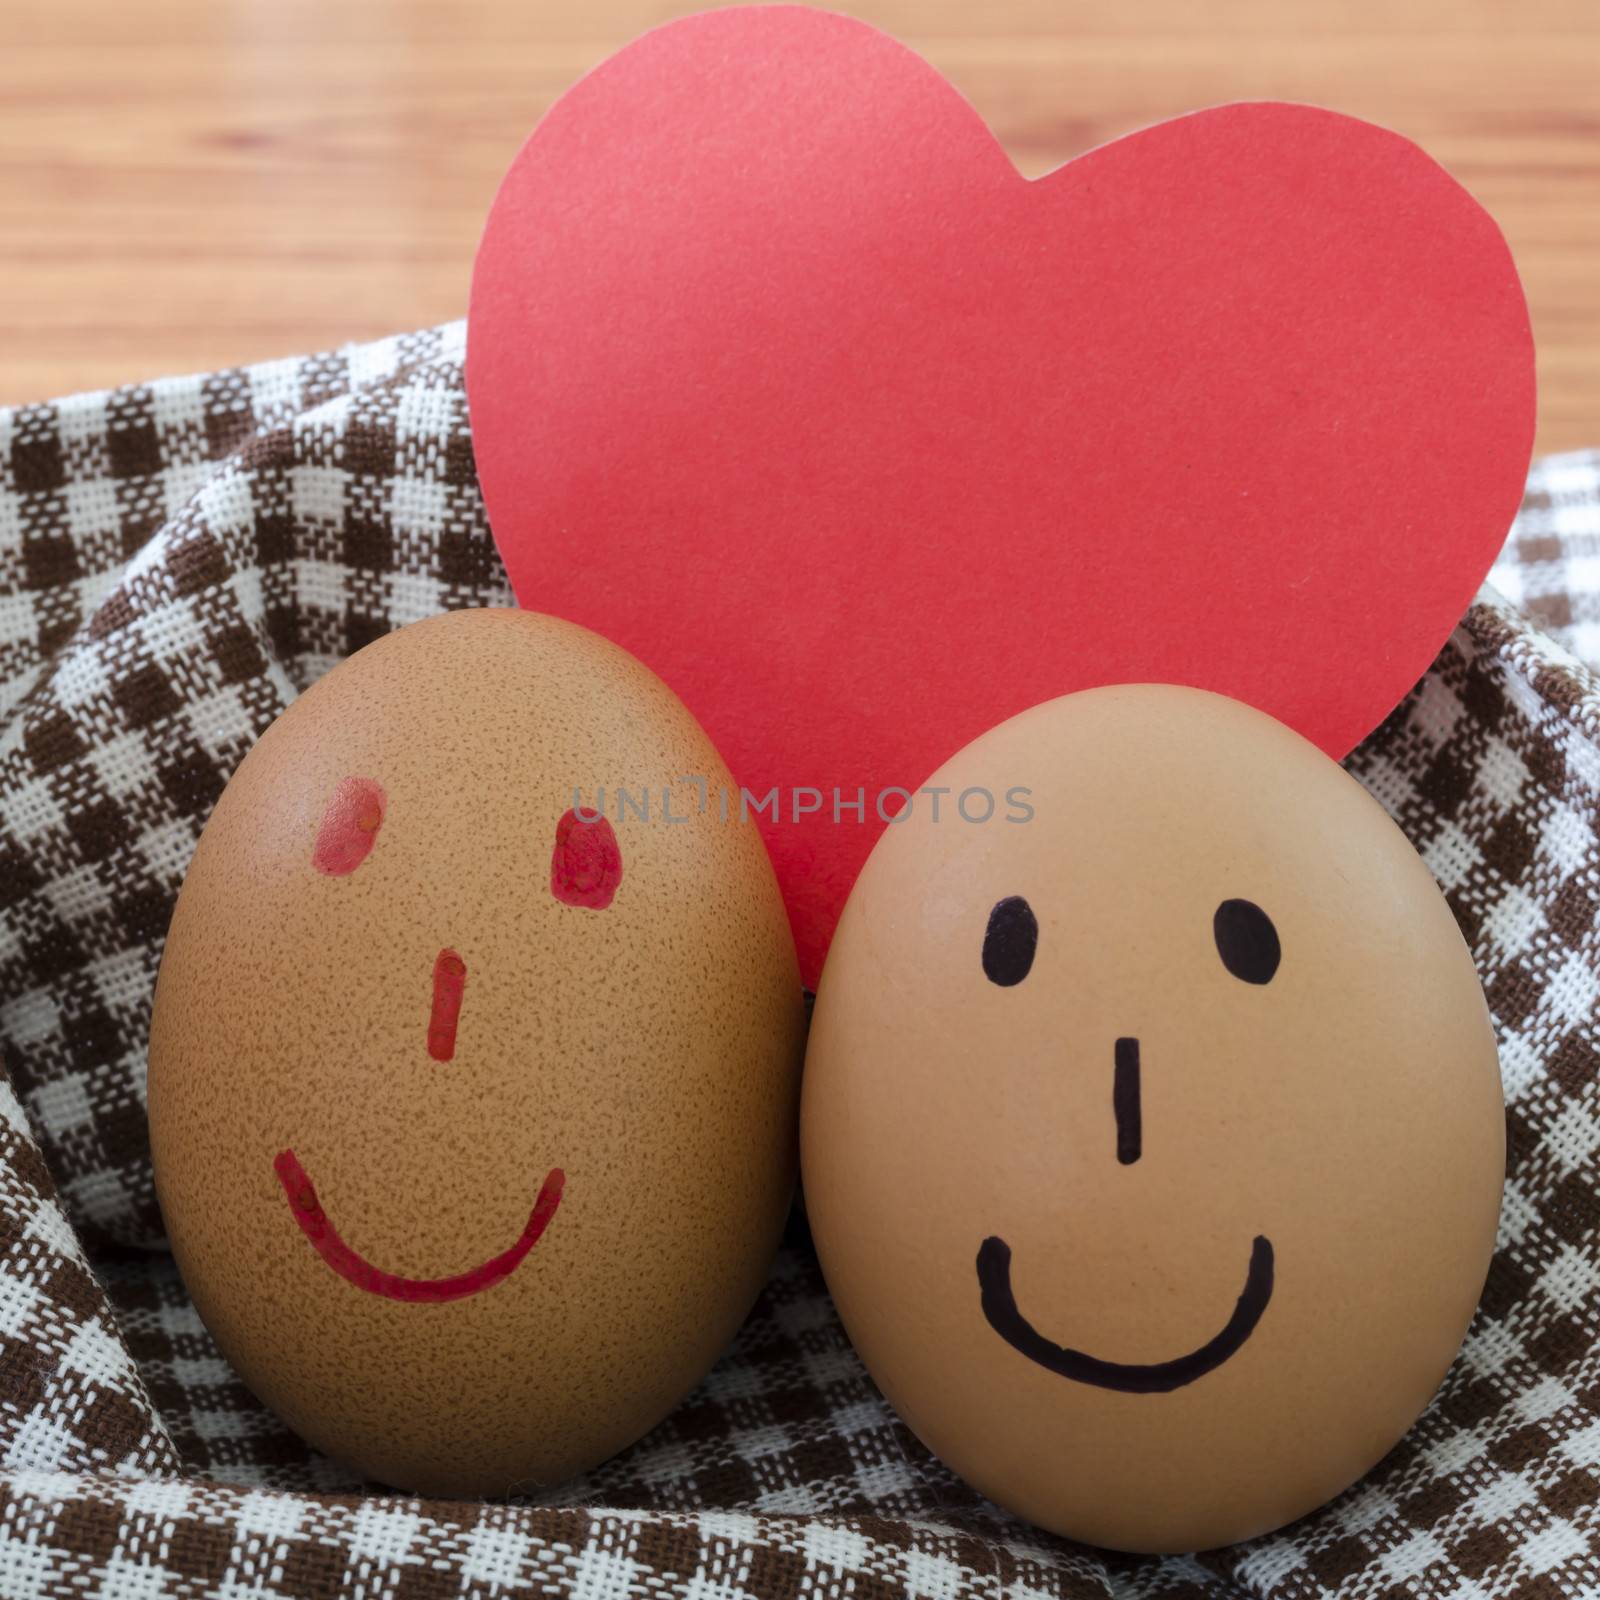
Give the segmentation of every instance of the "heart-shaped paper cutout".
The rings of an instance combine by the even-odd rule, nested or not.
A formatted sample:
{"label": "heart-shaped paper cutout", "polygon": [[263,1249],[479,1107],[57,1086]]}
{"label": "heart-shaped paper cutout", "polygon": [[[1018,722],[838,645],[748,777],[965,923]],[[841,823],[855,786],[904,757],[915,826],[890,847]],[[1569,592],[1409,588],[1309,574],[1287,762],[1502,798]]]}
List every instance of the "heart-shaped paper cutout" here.
{"label": "heart-shaped paper cutout", "polygon": [[780,817],[760,819],[795,925],[805,978],[814,984],[838,911],[879,830],[876,797],[892,785],[912,789],[965,742],[1031,703],[1102,682],[1152,680],[1206,686],[1258,705],[1340,756],[1378,723],[1430,663],[1487,571],[1514,514],[1532,442],[1533,352],[1524,299],[1504,239],[1472,197],[1408,140],[1345,116],[1281,103],[1232,105],[1170,121],[1097,149],[1038,181],[1023,180],[969,105],[919,58],[864,24],[802,8],[753,8],[695,16],[648,34],[594,71],[554,106],[514,162],[492,210],[474,276],[467,371],[477,461],[495,535],[521,604],[574,619],[632,649],[685,699],[755,797],[779,785]]}

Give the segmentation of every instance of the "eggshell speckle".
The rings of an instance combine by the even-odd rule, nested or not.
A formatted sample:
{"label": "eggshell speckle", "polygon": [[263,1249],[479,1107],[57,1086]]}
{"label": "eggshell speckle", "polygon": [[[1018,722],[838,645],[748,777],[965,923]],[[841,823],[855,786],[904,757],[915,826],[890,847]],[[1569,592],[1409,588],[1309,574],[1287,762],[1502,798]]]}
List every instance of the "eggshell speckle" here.
{"label": "eggshell speckle", "polygon": [[[979,1490],[1046,1529],[1134,1551],[1178,1551],[1232,1543],[1276,1528],[1342,1491],[1395,1445],[1426,1405],[1460,1346],[1492,1256],[1504,1166],[1504,1123],[1494,1037],[1470,956],[1429,871],[1379,804],[1314,747],[1261,713],[1199,690],[1133,685],[1090,691],[1038,706],[978,739],[929,781],[949,793],[939,822],[922,796],[878,844],[849,899],[821,981],[807,1053],[801,1164],[808,1210],[824,1272],[852,1340],[885,1394],[923,1441]],[[994,817],[973,826],[951,802],[971,790],[997,797]]]}
{"label": "eggshell speckle", "polygon": [[[158,1192],[174,1251],[203,1319],[250,1386],[310,1443],[384,1481],[429,1494],[498,1495],[552,1484],[605,1458],[650,1428],[705,1372],[745,1316],[771,1261],[792,1190],[803,1010],[792,937],[757,830],[695,808],[693,778],[732,784],[703,731],[669,691],[631,657],[585,630],[522,611],[465,611],[415,624],[362,649],[289,707],[241,764],[206,827],[178,902],[160,973],[151,1035],[149,1103]],[[576,794],[597,810],[600,787],[654,793],[652,818],[571,823]],[[659,814],[662,787],[671,788],[673,822]]]}

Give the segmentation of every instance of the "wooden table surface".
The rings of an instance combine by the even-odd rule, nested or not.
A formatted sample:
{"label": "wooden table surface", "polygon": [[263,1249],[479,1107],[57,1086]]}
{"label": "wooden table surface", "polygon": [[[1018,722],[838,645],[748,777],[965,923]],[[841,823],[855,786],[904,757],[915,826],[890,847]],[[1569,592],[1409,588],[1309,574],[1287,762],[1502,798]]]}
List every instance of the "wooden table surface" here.
{"label": "wooden table surface", "polygon": [[[279,355],[444,321],[464,312],[475,240],[499,175],[541,111],[577,75],[643,28],[692,8],[644,0],[4,0],[0,8],[0,404]],[[886,27],[926,55],[972,99],[1025,172],[1037,175],[1087,147],[1154,120],[1221,100],[1268,97],[1321,102],[1389,125],[1419,140],[1487,204],[1511,240],[1527,286],[1541,355],[1541,450],[1600,444],[1600,0],[1119,0],[864,0],[841,7]]]}

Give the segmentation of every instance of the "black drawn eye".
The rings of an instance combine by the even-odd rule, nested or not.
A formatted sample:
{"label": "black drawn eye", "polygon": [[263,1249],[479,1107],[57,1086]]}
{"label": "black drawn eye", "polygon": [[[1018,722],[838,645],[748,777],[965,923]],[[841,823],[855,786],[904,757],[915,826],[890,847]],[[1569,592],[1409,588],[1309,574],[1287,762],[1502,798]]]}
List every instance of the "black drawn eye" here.
{"label": "black drawn eye", "polygon": [[982,950],[983,970],[990,981],[999,986],[1007,987],[1019,984],[1028,975],[1035,957],[1038,935],[1037,921],[1026,899],[1020,896],[1011,896],[998,901],[990,912]]}
{"label": "black drawn eye", "polygon": [[1281,948],[1277,932],[1270,918],[1258,905],[1244,899],[1228,899],[1219,905],[1214,915],[1213,930],[1216,947],[1223,964],[1232,975],[1248,984],[1264,985],[1272,979],[1280,964]]}

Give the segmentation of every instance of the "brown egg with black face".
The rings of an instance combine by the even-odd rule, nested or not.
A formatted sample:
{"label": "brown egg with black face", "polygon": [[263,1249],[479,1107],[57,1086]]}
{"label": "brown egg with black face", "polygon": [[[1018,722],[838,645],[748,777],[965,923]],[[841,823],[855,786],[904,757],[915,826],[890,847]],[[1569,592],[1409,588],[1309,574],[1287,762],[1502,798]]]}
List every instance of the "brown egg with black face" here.
{"label": "brown egg with black face", "polygon": [[792,937],[758,831],[723,819],[703,797],[733,783],[702,729],[670,692],[632,657],[583,629],[525,612],[488,610],[437,616],[377,641],[338,666],[286,710],[239,766],[204,830],[177,904],[159,978],[150,1041],[149,1108],[158,1193],[175,1255],[205,1323],[250,1387],[313,1445],[383,1481],[428,1494],[499,1495],[555,1483],[609,1456],[657,1422],[705,1372],[746,1314],[770,1264],[792,1191],[804,1015]]}
{"label": "brown egg with black face", "polygon": [[1089,691],[1039,706],[979,738],[928,782],[946,797],[938,819],[923,796],[882,837],[850,896],[818,988],[802,1102],[802,1171],[808,1213],[826,1278],[856,1348],[886,1396],[925,1443],[980,1491],[1043,1527],[1114,1549],[1174,1552],[1235,1542],[1276,1528],[1338,1494],[1389,1452],[1424,1408],[1461,1345],[1492,1255],[1503,1175],[1504,1123],[1494,1036],[1469,953],[1427,868],[1377,802],[1315,747],[1256,710],[1194,689],[1130,685]]}

